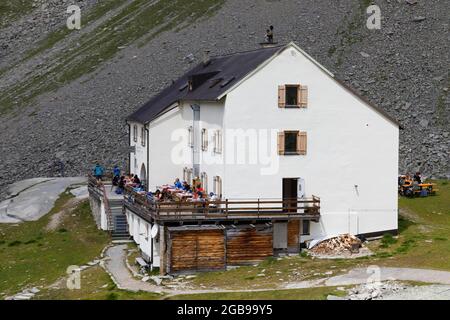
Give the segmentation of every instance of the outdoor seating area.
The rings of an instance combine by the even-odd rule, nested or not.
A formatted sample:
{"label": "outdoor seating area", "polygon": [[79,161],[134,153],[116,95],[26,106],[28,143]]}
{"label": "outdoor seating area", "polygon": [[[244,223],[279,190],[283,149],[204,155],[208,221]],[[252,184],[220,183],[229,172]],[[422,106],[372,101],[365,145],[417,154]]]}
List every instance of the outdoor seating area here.
{"label": "outdoor seating area", "polygon": [[398,176],[398,192],[400,196],[411,197],[409,198],[416,197],[424,197],[436,195],[437,191],[436,184],[429,182],[424,182],[420,174],[421,173],[416,173],[412,178],[410,174],[402,175]]}
{"label": "outdoor seating area", "polygon": [[151,202],[214,202],[219,200],[219,197],[212,192],[208,194],[203,187],[199,179],[194,179],[192,185],[184,181],[182,182],[177,178],[174,183],[170,185],[168,184],[157,187],[155,191],[146,191],[141,185],[137,186],[128,179],[125,185],[132,188],[133,192],[146,197]]}
{"label": "outdoor seating area", "polygon": [[134,212],[141,212],[141,214],[156,220],[172,220],[176,221],[189,220],[193,221],[202,220],[262,219],[268,220],[273,219],[287,219],[295,217],[299,217],[318,220],[320,213],[320,198],[313,196],[309,198],[287,199],[221,199],[213,193],[207,194],[198,181],[194,180],[193,184],[195,187],[183,186],[184,182],[177,185],[178,178],[173,185],[165,185],[158,187],[156,191],[146,191],[139,188],[134,188],[129,185],[125,187],[125,206],[127,206]]}

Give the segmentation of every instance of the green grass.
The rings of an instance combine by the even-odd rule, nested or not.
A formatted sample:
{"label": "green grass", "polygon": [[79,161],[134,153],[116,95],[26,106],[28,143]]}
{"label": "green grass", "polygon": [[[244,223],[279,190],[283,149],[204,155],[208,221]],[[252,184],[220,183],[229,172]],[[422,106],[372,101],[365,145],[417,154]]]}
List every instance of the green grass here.
{"label": "green grass", "polygon": [[393,244],[397,243],[397,239],[396,239],[391,235],[393,234],[385,234],[381,240],[381,243],[380,247],[385,248],[387,248]]}
{"label": "green grass", "polygon": [[33,8],[32,9],[33,0],[0,0],[0,27],[4,27],[7,23],[9,21],[20,18],[21,16],[25,15],[30,12]]}
{"label": "green grass", "polygon": [[4,224],[0,226],[0,234],[3,242],[0,246],[0,293],[7,294],[14,294],[25,287],[51,284],[59,278],[65,275],[67,267],[71,265],[80,265],[88,262],[97,257],[109,241],[109,236],[104,232],[98,230],[93,220],[88,202],[83,203],[69,215],[64,216],[58,229],[54,231],[48,231],[46,227],[52,215],[60,211],[72,196],[69,192],[65,192],[57,200],[54,207],[46,216],[35,222],[28,222],[17,225]]}
{"label": "green grass", "polygon": [[[105,21],[89,33],[83,35],[78,41],[79,45],[71,47],[71,50],[63,50],[53,60],[52,67],[45,72],[40,73],[14,85],[0,95],[0,114],[13,110],[16,106],[26,106],[42,93],[52,91],[83,76],[91,73],[97,69],[102,63],[111,59],[119,52],[121,47],[128,46],[137,42],[142,46],[162,32],[172,30],[176,31],[185,26],[189,25],[202,18],[212,16],[223,4],[225,0],[160,0],[152,2],[145,0],[134,0],[117,13]],[[61,30],[48,37],[35,51],[29,52],[27,56],[29,58],[48,49],[57,43],[67,35],[69,31]],[[114,3],[117,6],[121,4],[120,0],[112,0],[102,8],[96,8],[90,19],[94,20],[109,11]]]}
{"label": "green grass", "polygon": [[[379,264],[395,266],[426,268],[446,270],[450,270],[450,185],[447,180],[436,181],[439,190],[436,196],[432,196],[423,198],[407,198],[403,197],[399,199],[399,207],[413,216],[409,218],[405,217],[401,217],[399,221],[399,229],[400,235],[397,242],[392,244],[387,248],[384,248],[382,242],[377,248],[377,244],[373,244],[373,249],[377,250],[379,258],[385,256],[391,258],[386,260],[380,260]],[[414,222],[410,220],[414,217]]]}
{"label": "green grass", "polygon": [[[399,218],[399,235],[397,239],[387,235],[380,240],[370,243],[370,247],[376,254],[372,257],[350,260],[321,260],[302,255],[292,256],[280,259],[269,258],[255,266],[244,266],[230,271],[201,273],[190,281],[193,288],[200,289],[218,288],[234,290],[236,292],[171,296],[167,297],[157,294],[140,292],[136,293],[118,290],[101,268],[92,268],[82,272],[82,290],[69,290],[63,286],[56,289],[46,289],[36,297],[42,299],[177,299],[324,299],[328,294],[342,295],[346,292],[327,287],[292,290],[279,290],[279,284],[328,277],[332,275],[325,273],[331,271],[333,275],[345,273],[352,268],[372,265],[437,269],[450,271],[450,184],[446,181],[437,181],[439,191],[437,195],[425,198],[399,198],[399,205],[405,216]],[[51,283],[65,274],[65,269],[68,265],[86,262],[96,256],[107,240],[105,233],[95,230],[87,203],[77,210],[77,216],[66,221],[55,231],[51,233],[43,231],[50,214],[41,221],[23,224],[18,227],[8,226],[1,226],[0,256],[2,263],[0,271],[0,292],[14,292],[28,284],[39,284],[41,276],[46,280],[42,283]],[[57,212],[70,195],[64,194],[58,201],[53,212]],[[263,291],[251,292],[241,292],[244,290],[258,289]],[[79,236],[74,235],[76,229],[80,231]],[[88,241],[88,245],[79,242]]]}
{"label": "green grass", "polygon": [[264,291],[252,292],[208,293],[206,294],[180,295],[168,297],[171,300],[326,300],[328,295],[332,295],[344,297],[347,292],[338,290],[334,287],[318,287],[316,288],[297,289]]}
{"label": "green grass", "polygon": [[333,271],[333,275],[343,273],[355,267],[366,267],[372,264],[383,266],[390,266],[437,269],[450,271],[450,184],[446,181],[437,181],[439,191],[437,195],[424,198],[399,198],[400,209],[410,212],[414,218],[413,222],[409,216],[399,216],[399,235],[396,239],[390,235],[385,235],[381,240],[372,242],[368,245],[375,254],[374,256],[351,260],[327,260],[313,259],[302,254],[281,259],[270,258],[256,266],[247,266],[224,272],[218,272],[200,273],[191,283],[198,288],[220,287],[233,290],[275,288],[281,283],[308,280],[327,277],[326,272]]}
{"label": "green grass", "polygon": [[[76,30],[70,30],[65,26],[60,29],[51,33],[37,45],[37,47],[31,50],[27,53],[22,61],[26,61],[32,57],[52,48],[55,45],[62,40],[72,32],[79,32]],[[99,19],[110,11],[115,9],[124,4],[128,0],[104,0],[99,3],[88,12],[86,16],[82,15],[82,28]]]}
{"label": "green grass", "polygon": [[366,11],[367,7],[372,4],[372,0],[360,0],[357,6],[352,10],[351,14],[344,18],[342,24],[338,28],[336,32],[336,36],[339,40],[338,46],[332,45],[328,50],[328,56],[331,57],[336,54],[337,55],[336,62],[336,66],[341,66],[343,62],[345,55],[348,51],[353,45],[362,41],[363,40],[363,36],[361,32],[366,26],[366,17],[367,19]]}
{"label": "green grass", "polygon": [[41,291],[35,298],[39,300],[151,300],[163,298],[163,294],[143,292],[131,292],[118,289],[109,276],[101,267],[97,266],[83,271],[81,273],[80,289],[70,290],[65,285],[65,278],[57,288],[48,288]]}

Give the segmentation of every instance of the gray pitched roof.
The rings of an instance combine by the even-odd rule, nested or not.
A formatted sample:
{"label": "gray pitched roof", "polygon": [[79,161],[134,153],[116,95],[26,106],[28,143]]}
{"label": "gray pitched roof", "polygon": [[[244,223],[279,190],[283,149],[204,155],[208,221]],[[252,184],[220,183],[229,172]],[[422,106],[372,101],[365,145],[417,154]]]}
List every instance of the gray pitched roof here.
{"label": "gray pitched roof", "polygon": [[[223,94],[235,84],[243,79],[267,60],[277,53],[283,51],[288,45],[269,47],[255,50],[214,57],[211,58],[208,64],[200,63],[154,97],[127,118],[128,121],[134,121],[142,123],[146,123],[150,122],[156,118],[168,108],[176,102],[183,100],[198,101],[215,101]],[[392,122],[402,128],[398,121],[381,108],[372,103],[366,98],[333,75],[329,74],[335,81]],[[189,80],[193,85],[193,90],[189,90]],[[322,68],[316,61],[308,57]]]}
{"label": "gray pitched roof", "polygon": [[[207,65],[201,63],[189,71],[177,80],[170,86],[166,88],[128,117],[127,120],[143,123],[147,123],[153,120],[162,112],[174,103],[181,100],[210,101],[214,101],[230,88],[276,53],[281,50],[286,46],[278,46],[276,47],[266,48],[216,57],[212,57]],[[193,77],[195,83],[198,79],[198,84],[193,91],[188,91],[188,80]]]}

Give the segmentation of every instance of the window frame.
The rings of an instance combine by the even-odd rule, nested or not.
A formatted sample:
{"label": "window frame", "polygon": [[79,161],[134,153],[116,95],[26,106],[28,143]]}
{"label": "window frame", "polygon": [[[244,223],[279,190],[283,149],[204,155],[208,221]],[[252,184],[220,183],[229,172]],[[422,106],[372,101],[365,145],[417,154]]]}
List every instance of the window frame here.
{"label": "window frame", "polygon": [[[295,155],[300,155],[307,156],[307,132],[298,130],[283,130],[278,133],[278,155],[284,155],[288,156]],[[295,143],[295,151],[289,150],[291,151],[286,151],[286,143],[287,139],[286,138],[287,134],[295,134],[296,138]]]}
{"label": "window frame", "polygon": [[188,129],[188,146],[191,148],[195,147],[194,146],[194,135],[193,126],[189,126]]}
{"label": "window frame", "polygon": [[[278,86],[278,108],[285,109],[300,109],[304,108],[304,109],[308,108],[309,94],[309,90],[307,85],[297,84],[285,84]],[[291,88],[296,88],[296,104],[287,104],[288,92]]]}
{"label": "window frame", "polygon": [[[310,220],[301,220],[301,235],[303,236],[307,236],[311,234],[311,231]],[[305,226],[306,226],[307,230],[305,233]]]}
{"label": "window frame", "polygon": [[200,180],[203,190],[204,188],[205,194],[208,194],[208,176],[206,172],[202,172],[200,176]]}
{"label": "window frame", "polygon": [[213,181],[213,191],[216,196],[220,199],[222,198],[222,187],[223,189],[222,178],[219,176],[214,176]]}
{"label": "window frame", "polygon": [[201,150],[203,151],[207,151],[208,149],[208,132],[207,128],[202,128],[201,133]]}
{"label": "window frame", "polygon": [[223,153],[222,152],[222,133],[220,129],[219,129],[214,132],[214,153],[219,154]]}
{"label": "window frame", "polygon": [[144,125],[141,129],[141,144],[144,148],[146,145],[146,132],[145,127]]}
{"label": "window frame", "polygon": [[135,123],[135,125],[133,125],[133,141],[136,142],[138,141],[138,127]]}
{"label": "window frame", "polygon": [[[287,84],[289,85],[285,85],[285,108],[288,109],[295,109],[300,108],[299,98],[300,100],[300,98],[298,93],[301,86],[300,84],[295,85],[293,84]],[[295,88],[296,96],[296,104],[289,104],[287,103],[288,99],[288,89],[290,88]]]}
{"label": "window frame", "polygon": [[186,167],[184,167],[183,170],[183,181],[185,181],[190,185],[192,185],[193,175],[193,169]]}
{"label": "window frame", "polygon": [[[284,155],[299,155],[299,153],[297,149],[298,140],[298,136],[300,132],[299,130],[287,130],[282,132],[284,132]],[[294,151],[287,151],[286,144],[286,140],[287,134],[291,134],[295,135],[295,146]]]}

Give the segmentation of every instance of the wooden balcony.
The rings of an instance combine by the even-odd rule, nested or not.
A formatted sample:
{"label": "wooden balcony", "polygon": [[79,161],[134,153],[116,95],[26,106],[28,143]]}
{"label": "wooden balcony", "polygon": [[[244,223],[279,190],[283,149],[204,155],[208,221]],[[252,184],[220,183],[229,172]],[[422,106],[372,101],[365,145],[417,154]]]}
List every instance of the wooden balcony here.
{"label": "wooden balcony", "polygon": [[150,201],[147,197],[133,192],[131,188],[125,189],[125,199],[124,204],[128,209],[137,214],[147,221],[153,221],[162,224],[166,222],[199,222],[254,221],[279,221],[297,219],[306,219],[318,221],[320,217],[320,199],[314,195],[310,198],[277,200],[267,199],[244,199],[235,200],[227,199],[219,201],[191,202],[178,202],[172,201],[168,202]]}

